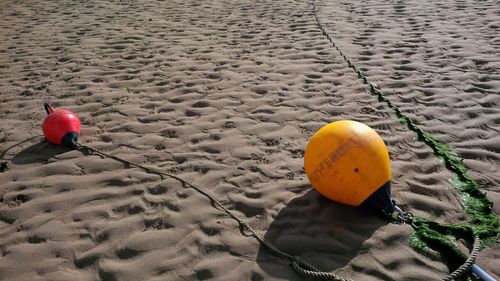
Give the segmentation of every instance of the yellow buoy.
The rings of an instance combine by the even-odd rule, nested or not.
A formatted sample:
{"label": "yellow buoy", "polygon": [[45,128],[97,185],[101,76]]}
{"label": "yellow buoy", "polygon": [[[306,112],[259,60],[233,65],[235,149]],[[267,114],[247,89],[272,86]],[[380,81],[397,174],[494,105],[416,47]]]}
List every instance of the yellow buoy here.
{"label": "yellow buoy", "polygon": [[316,190],[326,197],[334,201],[353,206],[358,206],[380,188],[388,185],[390,197],[390,186],[391,174],[389,154],[383,141],[379,135],[367,125],[351,120],[340,120],[324,126],[315,133],[307,145],[304,157],[304,165],[307,176]]}

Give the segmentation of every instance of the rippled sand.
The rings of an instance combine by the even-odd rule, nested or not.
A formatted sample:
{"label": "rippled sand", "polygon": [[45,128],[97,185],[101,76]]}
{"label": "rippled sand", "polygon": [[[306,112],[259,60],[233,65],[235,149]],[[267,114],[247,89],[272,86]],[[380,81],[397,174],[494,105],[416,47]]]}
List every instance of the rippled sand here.
{"label": "rippled sand", "polygon": [[[205,188],[280,249],[299,256],[322,269],[358,280],[436,280],[444,277],[449,269],[440,261],[432,260],[414,251],[408,244],[409,227],[389,224],[367,212],[327,201],[313,190],[303,171],[303,153],[308,140],[319,127],[339,119],[356,119],[374,128],[385,140],[392,160],[394,197],[404,209],[441,222],[466,222],[461,200],[450,181],[454,176],[426,145],[416,140],[416,135],[399,122],[393,111],[374,97],[319,30],[309,1],[44,1],[7,1],[0,3],[0,154],[9,167],[0,174],[0,280],[302,280],[284,260],[276,258],[253,238],[242,235],[235,222],[213,207],[205,197],[175,181],[96,155],[69,150],[42,142],[40,125],[45,115],[42,104],[46,101],[76,113],[83,123],[80,142],[120,157],[176,174]],[[420,1],[345,1],[325,0],[317,2],[319,19],[343,51],[399,107],[425,130],[449,145],[462,157],[471,174],[494,202],[495,213],[500,214],[499,168],[500,152],[500,49],[500,11],[495,1],[441,1],[429,3]],[[498,279],[500,272],[499,246],[481,251],[477,263]]]}

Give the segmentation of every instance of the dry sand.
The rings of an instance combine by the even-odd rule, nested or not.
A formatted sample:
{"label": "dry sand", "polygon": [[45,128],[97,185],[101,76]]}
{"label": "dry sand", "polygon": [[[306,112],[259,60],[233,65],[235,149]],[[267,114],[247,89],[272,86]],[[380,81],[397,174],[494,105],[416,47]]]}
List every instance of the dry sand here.
{"label": "dry sand", "polygon": [[[439,159],[400,122],[392,111],[372,95],[320,32],[313,17],[310,1],[20,1],[4,0],[0,5],[0,150],[9,167],[0,174],[0,280],[302,280],[284,260],[276,258],[251,237],[242,236],[235,222],[211,206],[206,198],[172,179],[164,179],[106,158],[66,149],[42,142],[40,125],[45,115],[42,105],[44,100],[76,112],[83,124],[81,142],[116,156],[170,171],[205,188],[282,250],[296,254],[320,268],[359,280],[437,280],[449,273],[445,264],[420,255],[408,245],[409,227],[389,224],[363,211],[330,202],[313,191],[303,171],[303,155],[306,142],[319,127],[338,119],[355,119],[373,127],[384,139],[391,154],[393,174],[393,195],[404,209],[441,222],[466,222],[461,201],[449,180],[454,176]],[[363,1],[318,1],[319,16],[340,47],[390,99],[425,130],[453,147],[495,204],[495,212],[499,215],[500,103],[500,8],[495,1]],[[494,276],[500,277],[499,246],[481,251],[477,263]]]}

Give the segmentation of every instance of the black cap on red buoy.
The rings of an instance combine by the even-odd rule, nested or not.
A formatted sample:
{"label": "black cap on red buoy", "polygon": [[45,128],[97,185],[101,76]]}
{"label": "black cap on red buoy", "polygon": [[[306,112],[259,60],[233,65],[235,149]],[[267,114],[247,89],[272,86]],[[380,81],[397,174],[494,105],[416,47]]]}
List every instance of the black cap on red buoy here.
{"label": "black cap on red buoy", "polygon": [[61,144],[70,148],[74,148],[77,147],[78,135],[78,133],[74,131],[72,131],[67,133],[62,137]]}

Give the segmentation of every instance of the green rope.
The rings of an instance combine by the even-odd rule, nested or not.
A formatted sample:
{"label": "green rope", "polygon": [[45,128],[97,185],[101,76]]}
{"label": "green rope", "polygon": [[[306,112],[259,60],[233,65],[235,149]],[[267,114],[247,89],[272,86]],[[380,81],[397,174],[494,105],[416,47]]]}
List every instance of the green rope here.
{"label": "green rope", "polygon": [[414,220],[417,226],[410,238],[410,244],[421,253],[428,254],[435,257],[441,257],[439,253],[445,253],[447,262],[450,269],[456,268],[466,260],[465,256],[448,236],[461,237],[466,233],[469,238],[474,235],[486,240],[487,244],[497,243],[500,236],[500,224],[498,218],[492,211],[492,203],[484,193],[480,191],[477,183],[467,175],[467,169],[458,155],[456,155],[448,145],[437,140],[417,126],[415,122],[407,116],[387,97],[381,92],[375,84],[370,82],[364,73],[345,55],[325,29],[322,24],[317,13],[316,0],[312,0],[313,14],[320,30],[352,70],[358,74],[358,78],[365,84],[369,85],[370,93],[376,96],[380,102],[384,102],[394,111],[396,115],[409,129],[417,134],[419,140],[428,145],[433,151],[435,155],[443,159],[446,168],[456,174],[455,185],[465,201],[465,212],[469,216],[471,225],[447,224],[440,224],[417,216]]}

